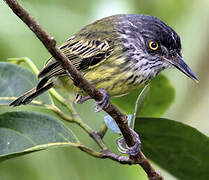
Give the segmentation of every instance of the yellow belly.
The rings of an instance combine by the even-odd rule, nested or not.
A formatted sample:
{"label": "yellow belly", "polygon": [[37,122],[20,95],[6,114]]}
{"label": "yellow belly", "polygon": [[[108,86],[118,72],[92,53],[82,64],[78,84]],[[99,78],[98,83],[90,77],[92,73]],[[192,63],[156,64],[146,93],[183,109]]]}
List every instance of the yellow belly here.
{"label": "yellow belly", "polygon": [[[125,72],[121,74],[113,76],[110,75],[113,73],[113,69],[104,71],[104,68],[101,73],[97,68],[97,71],[91,71],[85,74],[84,77],[92,84],[98,89],[102,88],[106,90],[110,96],[111,97],[122,96],[131,92],[138,89],[143,86],[143,84],[139,84],[135,83],[136,84],[131,83],[126,79],[132,74],[129,72]],[[56,82],[56,86],[60,88],[66,92],[67,93],[73,93],[74,95],[79,94],[86,97],[86,93],[85,93],[77,87],[73,85],[72,80],[70,80],[68,76],[61,76],[63,77],[59,77],[59,80],[57,84]]]}
{"label": "yellow belly", "polygon": [[[131,76],[132,76],[134,72],[131,68],[128,70],[122,70],[126,68],[127,67],[120,67],[120,65],[124,63],[126,59],[120,58],[110,58],[103,63],[90,68],[84,72],[82,72],[85,78],[98,89],[102,88],[106,90],[110,96],[110,97],[121,96],[130,93],[130,92],[138,89],[144,85],[143,83],[136,83],[139,82],[140,78],[141,77],[137,76],[138,80],[133,83],[132,82],[133,78],[128,80],[127,79]],[[83,96],[87,95],[81,90],[73,85],[72,80],[70,80],[68,76],[63,76],[58,78],[60,79],[58,86],[65,90],[67,92],[74,92],[75,94],[79,94]],[[129,66],[132,67],[135,65],[129,63]]]}

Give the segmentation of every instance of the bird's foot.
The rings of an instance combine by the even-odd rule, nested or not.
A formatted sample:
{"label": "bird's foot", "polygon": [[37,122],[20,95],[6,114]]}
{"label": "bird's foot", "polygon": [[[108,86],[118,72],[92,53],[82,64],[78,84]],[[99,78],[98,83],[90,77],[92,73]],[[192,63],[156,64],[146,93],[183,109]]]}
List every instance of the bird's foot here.
{"label": "bird's foot", "polygon": [[[94,107],[95,111],[96,112],[102,111],[101,110],[109,105],[110,101],[110,99],[109,101],[110,97],[106,90],[104,89],[99,89],[99,90],[103,95],[103,97],[101,101],[96,102]],[[77,98],[77,102],[78,104],[82,104],[86,101],[92,98],[89,96],[90,95],[83,97],[79,95]]]}
{"label": "bird's foot", "polygon": [[99,101],[95,103],[94,110],[95,108],[95,112],[99,112],[104,108],[105,108],[109,105],[110,101],[110,97],[108,93],[105,89],[99,89],[99,90],[103,95],[103,96],[102,100]]}
{"label": "bird's foot", "polygon": [[[141,142],[139,138],[139,135],[132,129],[131,129],[133,133],[135,138],[136,138],[136,144],[134,146],[130,147],[127,146],[125,142],[124,138],[120,138],[116,140],[116,141],[118,145],[118,149],[121,153],[126,154],[133,156],[137,155],[140,151],[141,146]],[[124,143],[126,147],[123,147]]]}
{"label": "bird's foot", "polygon": [[88,95],[89,96],[81,97],[83,96],[79,96],[79,99],[77,101],[78,104],[82,104],[86,101],[92,98]]}

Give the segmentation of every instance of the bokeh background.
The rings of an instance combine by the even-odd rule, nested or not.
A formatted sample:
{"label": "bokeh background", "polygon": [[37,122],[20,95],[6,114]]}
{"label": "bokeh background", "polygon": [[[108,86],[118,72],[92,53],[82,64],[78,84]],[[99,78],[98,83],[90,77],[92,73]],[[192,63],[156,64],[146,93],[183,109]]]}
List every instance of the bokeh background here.
{"label": "bokeh background", "polygon": [[[203,0],[200,1],[194,0],[113,0],[40,0],[21,0],[20,2],[57,41],[60,44],[85,25],[95,20],[109,15],[121,13],[135,13],[139,14],[143,13],[156,16],[160,18],[175,29],[181,37],[183,48],[184,57],[186,61],[201,80],[198,84],[192,81],[176,70],[167,70],[163,72],[169,78],[176,90],[176,96],[175,101],[164,115],[165,117],[186,123],[209,135],[209,33],[209,0]],[[147,179],[146,176],[139,166],[124,166],[109,160],[104,160],[96,159],[76,149],[70,148],[58,148],[39,152],[6,161],[0,164],[0,180],[44,180],[48,179],[53,180],[95,180],[99,179],[104,180]],[[3,61],[10,57],[21,57],[26,56],[33,60],[39,69],[42,67],[49,54],[32,32],[20,21],[2,1],[0,1],[0,61]],[[102,120],[102,114],[95,115],[94,110],[89,110],[89,104],[77,107],[86,122],[97,129],[100,127]],[[78,128],[70,125],[74,132],[79,135],[82,140],[96,148],[95,144],[81,133]],[[114,136],[110,131],[104,138],[110,147],[116,148],[113,140]],[[164,179],[173,180],[175,178],[163,170],[156,166],[166,178]],[[93,108],[93,101],[90,105]]]}

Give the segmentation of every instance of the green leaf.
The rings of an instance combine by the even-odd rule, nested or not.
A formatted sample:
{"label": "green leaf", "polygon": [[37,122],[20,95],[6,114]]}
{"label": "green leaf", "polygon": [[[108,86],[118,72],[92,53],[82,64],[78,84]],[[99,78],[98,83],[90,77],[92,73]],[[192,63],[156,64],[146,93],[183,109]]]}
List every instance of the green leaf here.
{"label": "green leaf", "polygon": [[150,86],[148,85],[146,85],[142,90],[139,95],[136,101],[134,114],[133,114],[131,122],[133,122],[130,124],[132,124],[131,128],[134,129],[135,124],[135,120],[137,116],[142,108],[145,100],[148,95],[148,94],[150,90]]}
{"label": "green leaf", "polygon": [[23,63],[27,64],[30,69],[30,71],[31,69],[33,73],[37,76],[39,73],[39,71],[36,66],[33,62],[32,60],[27,57],[21,57],[19,58],[8,58],[7,61],[13,64],[20,65],[22,63]]}
{"label": "green leaf", "polygon": [[208,171],[209,167],[209,138],[194,128],[191,127],[182,123],[166,119],[156,118],[136,118],[135,131],[139,134],[142,141],[142,150],[148,158],[152,160],[178,178],[184,180],[189,180],[193,179],[204,180],[209,179],[209,175]]}
{"label": "green leaf", "polygon": [[78,146],[78,141],[75,135],[60,121],[50,116],[38,113],[26,112],[9,112],[1,115],[0,116],[0,161],[5,160],[12,157],[18,156],[35,151],[37,151],[53,147],[64,146]]}
{"label": "green leaf", "polygon": [[[150,90],[144,102],[143,106],[139,112],[136,116],[140,116],[159,117],[163,115],[163,114],[169,107],[173,101],[175,96],[175,91],[169,80],[163,75],[159,75],[154,79],[153,79],[150,85]],[[135,91],[125,96],[114,98],[110,101],[114,104],[122,111],[127,114],[133,114],[135,109],[135,104],[138,96],[142,89],[138,91]]]}
{"label": "green leaf", "polygon": [[[148,93],[150,88],[149,89],[149,85],[146,85],[140,93],[136,101],[135,110],[132,116],[132,114],[127,115],[128,122],[129,128],[130,126],[133,130],[134,129],[136,116],[138,112],[142,106],[146,97]],[[118,126],[114,120],[113,120],[111,116],[105,116],[104,119],[104,121],[110,130],[114,131],[113,132],[117,134],[121,134],[120,130]]]}
{"label": "green leaf", "polygon": [[[38,81],[35,75],[31,72],[25,68],[21,67],[17,65],[9,64],[11,63],[0,62],[0,105],[3,105],[8,104],[17,97],[21,95],[32,88],[36,85]],[[51,99],[49,95],[45,93],[37,98],[35,99],[41,102],[48,104],[51,104]]]}

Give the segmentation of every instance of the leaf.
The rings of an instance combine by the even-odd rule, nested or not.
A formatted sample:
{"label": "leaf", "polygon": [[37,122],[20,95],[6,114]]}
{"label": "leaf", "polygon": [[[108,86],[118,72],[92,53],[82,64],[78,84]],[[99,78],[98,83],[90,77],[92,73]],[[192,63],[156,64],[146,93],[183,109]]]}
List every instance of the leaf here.
{"label": "leaf", "polygon": [[135,110],[133,114],[131,122],[132,122],[132,124],[131,128],[134,129],[136,116],[138,115],[143,106],[145,100],[148,95],[148,94],[150,90],[150,86],[148,85],[146,85],[142,90],[139,95],[136,101],[135,108]]}
{"label": "leaf", "polygon": [[135,131],[139,134],[142,141],[142,150],[148,158],[155,162],[162,167],[178,178],[184,180],[189,180],[193,179],[204,180],[209,179],[209,175],[208,171],[209,167],[209,138],[194,128],[191,127],[182,123],[166,119],[156,118],[136,118]]}
{"label": "leaf", "polygon": [[[135,123],[136,115],[139,109],[142,105],[149,91],[149,86],[147,86],[149,85],[145,86],[139,95],[137,99],[135,107],[135,111],[133,115],[131,114],[127,115],[128,122],[129,128],[130,126],[133,130],[134,128]],[[119,134],[121,134],[121,132],[117,124],[112,118],[111,116],[106,116],[105,115],[104,120],[109,129],[111,129],[114,133]]]}
{"label": "leaf", "polygon": [[[115,133],[117,134],[121,134],[121,132],[119,128],[118,127],[117,123],[113,120],[111,116],[107,115],[109,116],[104,116],[104,121],[109,129]],[[128,123],[129,126],[132,126],[131,122],[132,118],[132,115],[127,115]]]}
{"label": "leaf", "polygon": [[[173,102],[175,94],[175,90],[166,77],[162,75],[158,75],[155,79],[153,79],[150,85],[150,89],[149,93],[144,102],[143,106],[139,112],[136,116],[145,116],[158,117],[162,116],[164,112],[168,109],[172,102]],[[134,113],[136,100],[139,94],[142,90],[141,88],[141,90],[132,92],[128,95],[112,99],[112,103],[116,105],[122,111],[127,114],[132,114]]]}
{"label": "leaf", "polygon": [[[17,65],[9,64],[11,63],[0,62],[0,105],[3,105],[8,104],[17,97],[21,95],[32,88],[36,85],[38,81],[35,75],[25,68],[21,67]],[[51,99],[49,95],[50,94],[44,94],[35,99],[38,100],[41,106],[40,101],[47,104],[51,104]]]}
{"label": "leaf", "polygon": [[30,69],[30,71],[31,69],[33,73],[37,76],[39,73],[39,71],[36,66],[33,62],[32,60],[27,57],[21,57],[19,58],[8,58],[7,61],[13,64],[20,65],[22,63],[24,63],[28,65]]}
{"label": "leaf", "polygon": [[148,95],[148,94],[150,90],[150,86],[148,85],[146,85],[142,90],[138,97],[136,101],[135,110],[135,112],[134,112],[136,115],[139,114],[140,110],[141,110],[145,100]]}
{"label": "leaf", "polygon": [[79,143],[75,135],[60,121],[54,118],[40,113],[25,112],[8,112],[0,115],[0,161],[13,157],[18,156],[35,151],[37,151],[53,147],[62,146],[75,146]]}

